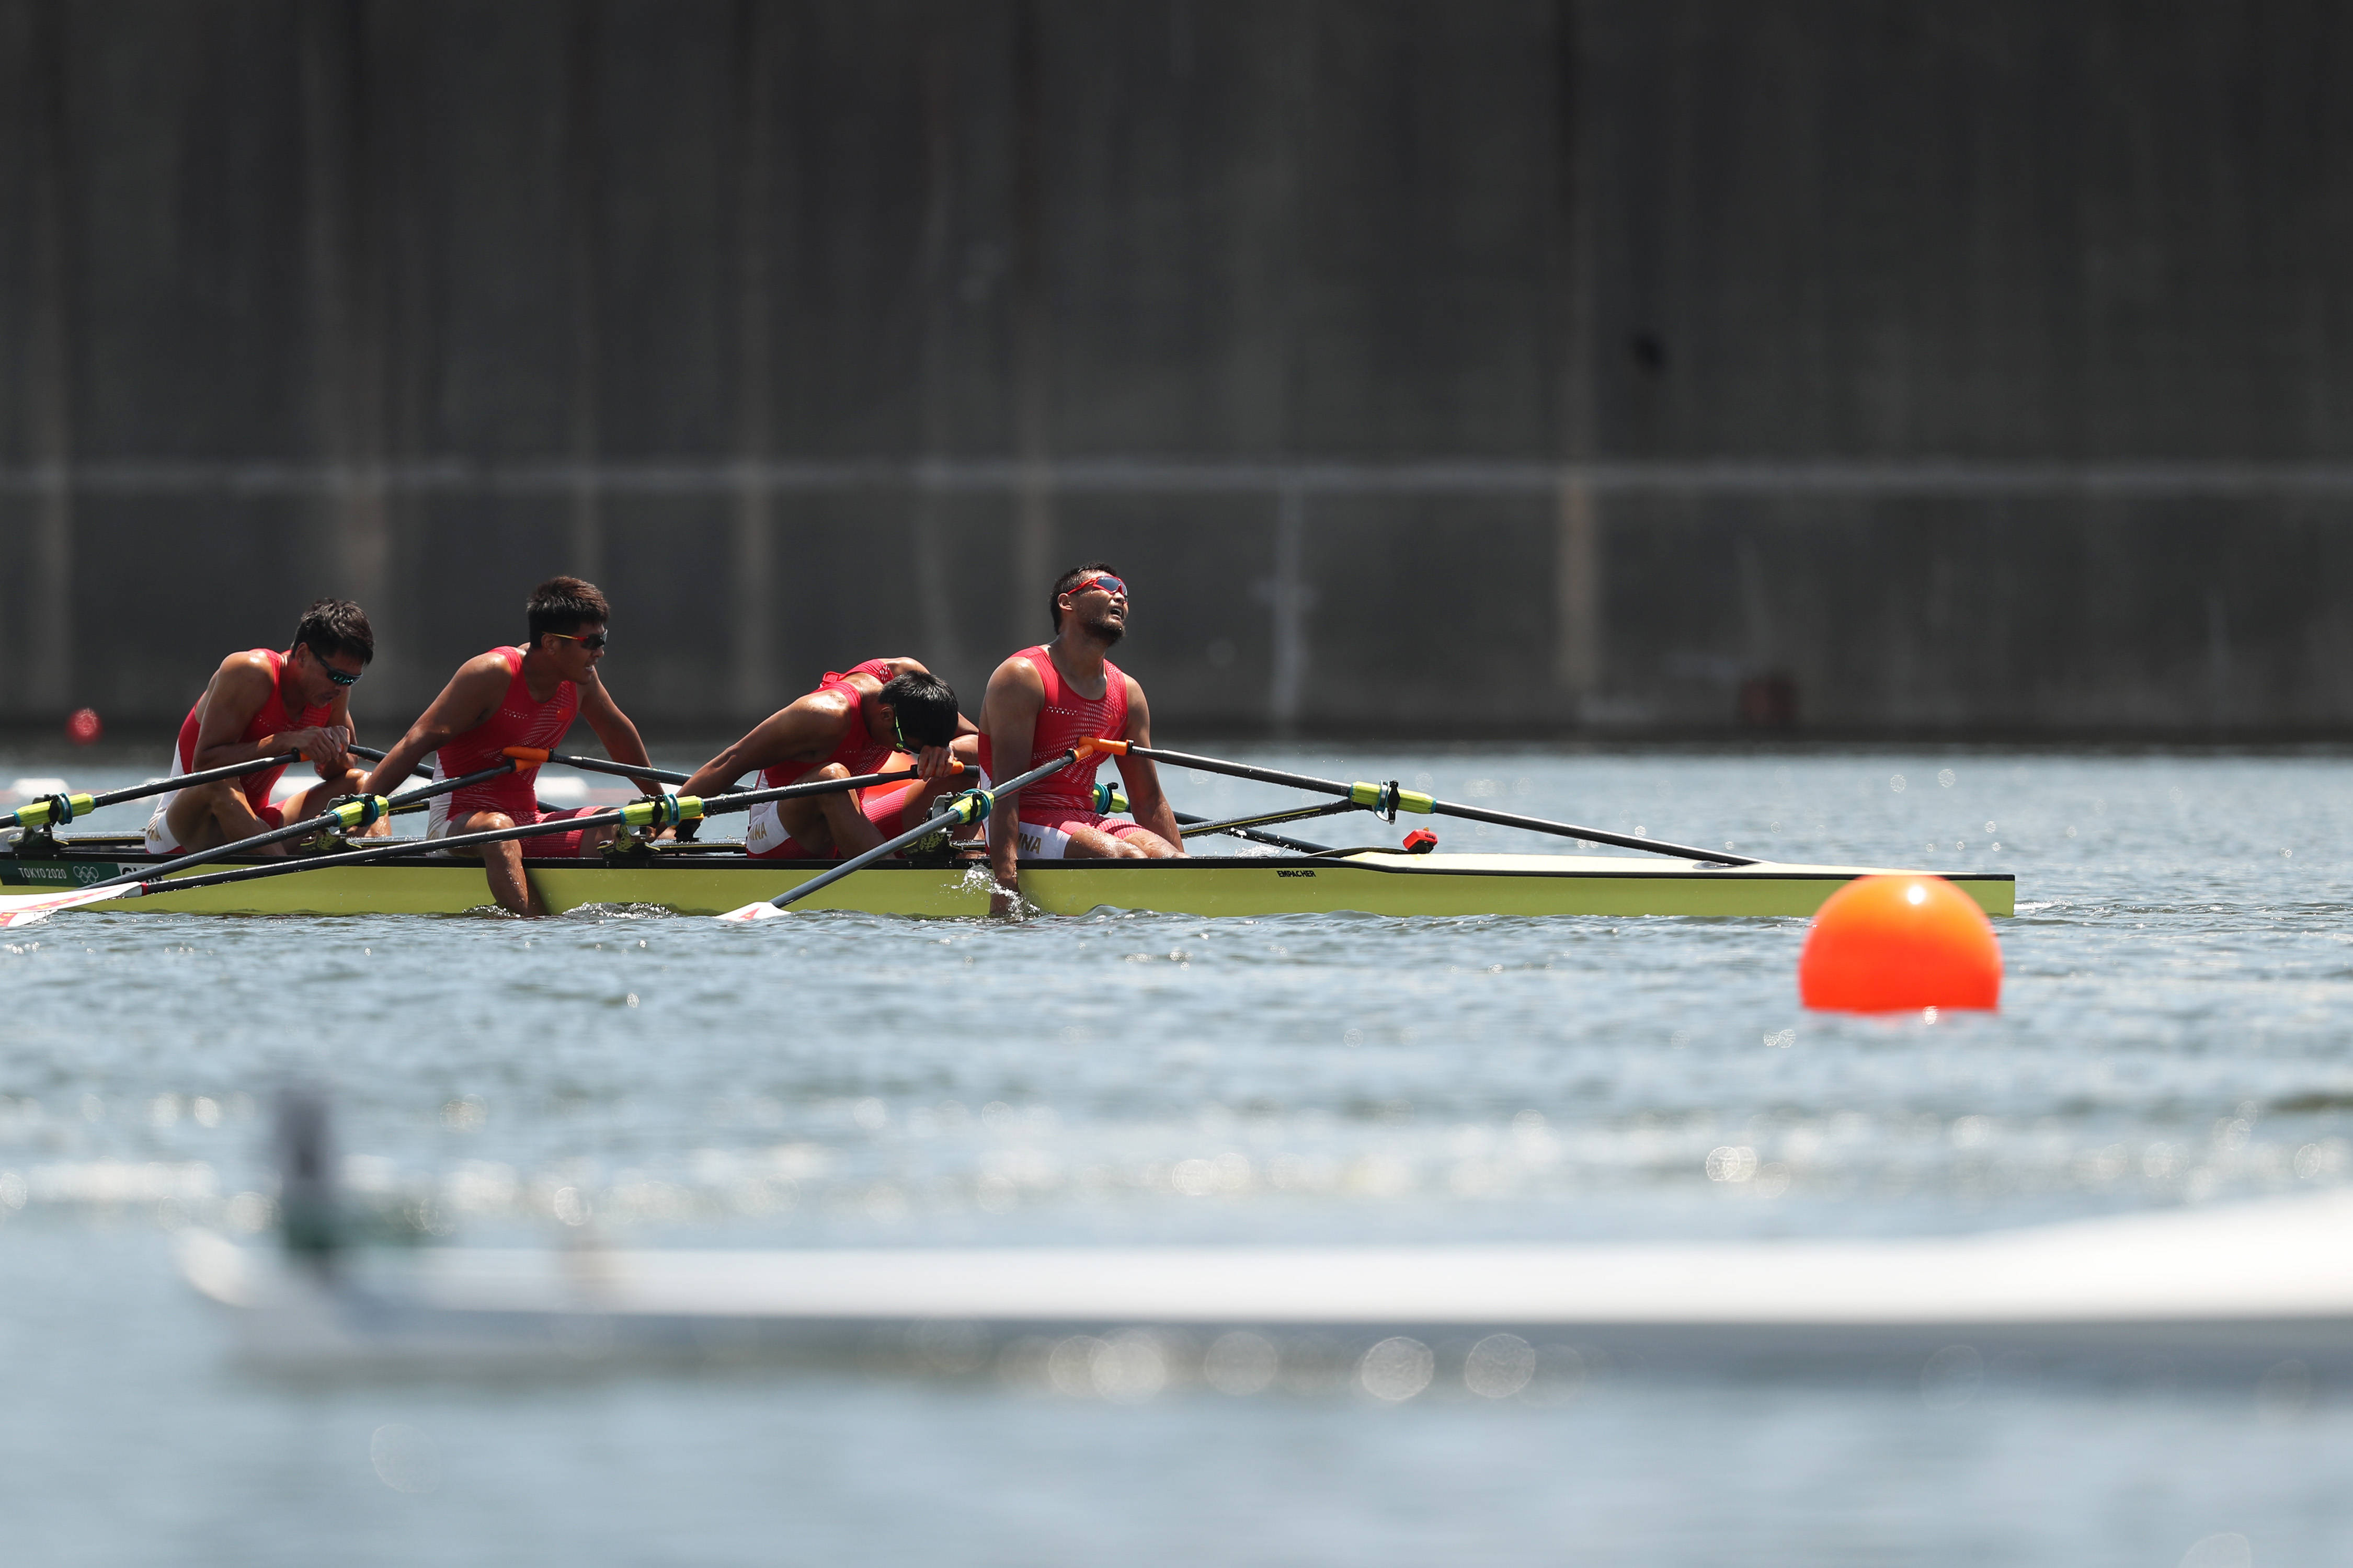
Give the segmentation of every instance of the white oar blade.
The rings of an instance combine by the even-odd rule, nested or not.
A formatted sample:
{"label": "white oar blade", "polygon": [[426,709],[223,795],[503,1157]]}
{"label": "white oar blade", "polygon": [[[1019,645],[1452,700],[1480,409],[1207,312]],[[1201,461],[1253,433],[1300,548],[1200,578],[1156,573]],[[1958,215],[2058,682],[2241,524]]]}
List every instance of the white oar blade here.
{"label": "white oar blade", "polygon": [[35,923],[58,911],[133,894],[139,890],[135,884],[103,888],[87,888],[52,892],[0,896],[0,929]]}
{"label": "white oar blade", "polygon": [[766,901],[757,901],[715,916],[718,920],[740,923],[746,923],[768,919],[784,918],[787,912]]}

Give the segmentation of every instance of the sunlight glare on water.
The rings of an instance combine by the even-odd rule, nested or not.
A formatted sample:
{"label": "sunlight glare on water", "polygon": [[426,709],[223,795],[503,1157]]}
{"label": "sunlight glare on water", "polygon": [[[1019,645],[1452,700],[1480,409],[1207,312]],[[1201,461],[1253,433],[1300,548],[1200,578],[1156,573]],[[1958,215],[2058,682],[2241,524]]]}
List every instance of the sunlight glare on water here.
{"label": "sunlight glare on water", "polygon": [[[1896,1385],[1659,1377],[1519,1335],[1321,1346],[1237,1331],[1200,1345],[1141,1331],[990,1346],[947,1325],[888,1370],[649,1372],[498,1384],[457,1378],[271,1382],[229,1364],[216,1321],[171,1270],[168,1232],[194,1223],[253,1236],[273,1223],[266,1107],[290,1075],[332,1087],[349,1184],[450,1241],[697,1246],[1512,1240],[1919,1234],[2306,1191],[2348,1180],[2353,767],[2338,756],[2065,756],[1973,752],[1710,754],[1296,749],[1250,761],[1790,861],[2016,872],[2002,1012],[1855,1020],[1804,1015],[1794,994],[1800,921],[1090,917],[934,922],[823,912],[745,927],[639,910],[556,918],[207,919],[90,910],[4,934],[0,1089],[0,1559],[27,1562],[632,1562],[1187,1560],[1421,1563],[1449,1555],[1679,1562],[2311,1563],[2353,1551],[2333,1456],[2353,1435],[2342,1392],[2291,1367],[2253,1386],[2075,1387],[1955,1346]],[[1428,824],[1449,852],[1592,852],[1455,819],[1303,824],[1302,837],[1379,844]],[[1216,816],[1292,802],[1280,790],[1172,772],[1177,805]],[[60,772],[31,755],[0,761],[0,778]],[[136,829],[135,805],[76,828]]]}

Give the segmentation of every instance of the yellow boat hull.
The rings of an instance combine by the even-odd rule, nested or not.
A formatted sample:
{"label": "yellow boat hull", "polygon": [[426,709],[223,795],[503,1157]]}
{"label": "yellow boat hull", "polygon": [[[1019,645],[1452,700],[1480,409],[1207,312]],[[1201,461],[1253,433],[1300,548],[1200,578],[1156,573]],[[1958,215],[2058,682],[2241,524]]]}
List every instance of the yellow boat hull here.
{"label": "yellow boat hull", "polygon": [[[1765,864],[1732,867],[1602,856],[1412,855],[1372,851],[1335,858],[1251,857],[1147,860],[1027,862],[1020,872],[1024,898],[1048,913],[1080,914],[1104,908],[1213,917],[1345,912],[1400,917],[1531,916],[1810,917],[1837,888],[1873,868]],[[422,858],[338,867],[103,903],[107,910],[255,915],[459,914],[490,902],[479,865]],[[664,853],[637,864],[553,859],[526,861],[529,877],[550,909],[559,912],[588,906],[656,906],[684,914],[713,914],[780,895],[828,869],[826,863],[750,861],[738,855]],[[970,917],[987,913],[989,890],[984,868],[892,863],[860,870],[794,907],[920,917]],[[79,853],[54,859],[0,858],[0,886],[21,889],[82,886],[141,867],[136,858],[103,858]],[[1955,874],[1950,879],[1992,916],[2014,914],[2014,879],[2009,874]],[[237,865],[228,861],[188,873],[198,876]]]}

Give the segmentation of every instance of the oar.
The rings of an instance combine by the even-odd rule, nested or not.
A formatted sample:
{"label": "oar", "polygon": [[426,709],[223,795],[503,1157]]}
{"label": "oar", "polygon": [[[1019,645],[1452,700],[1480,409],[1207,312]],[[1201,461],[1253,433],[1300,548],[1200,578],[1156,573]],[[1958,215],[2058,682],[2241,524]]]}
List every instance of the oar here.
{"label": "oar", "polygon": [[673,784],[687,783],[691,774],[636,764],[625,764],[600,759],[555,753],[541,749],[511,746],[503,749],[503,755],[526,763],[543,764],[552,763],[582,770],[636,778],[649,778]]}
{"label": "oar", "polygon": [[289,765],[302,759],[300,752],[255,759],[236,764],[151,781],[142,785],[92,795],[88,794],[58,795],[32,802],[0,816],[0,829],[8,826],[59,826],[106,806],[199,784]]}
{"label": "oar", "polygon": [[[142,896],[174,872],[328,828],[349,831],[367,826],[396,808],[512,773],[516,765],[510,760],[494,768],[444,781],[396,797],[361,796],[346,800],[320,815],[260,834],[107,879],[68,892],[0,896],[0,929],[39,918],[61,909],[75,908],[113,898]],[[330,856],[287,861],[285,870],[299,870],[339,858]]]}
{"label": "oar", "polygon": [[790,905],[876,861],[944,827],[984,821],[998,795],[1015,791],[1071,766],[1101,747],[1100,742],[1082,741],[1055,761],[1031,770],[989,790],[974,789],[955,796],[952,804],[919,826],[842,863],[769,901],[752,903],[715,918],[742,922],[774,918]]}
{"label": "oar", "polygon": [[1128,754],[1193,769],[1341,796],[1368,809],[1390,814],[1397,810],[1450,816],[1480,822],[1730,866],[1759,864],[1756,859],[1648,838],[1445,802],[1420,792],[1403,789],[1396,784],[1341,783],[1111,740],[1097,739],[1096,749],[1114,755]]}
{"label": "oar", "polygon": [[[914,771],[903,771],[773,787],[710,797],[663,795],[568,817],[430,840],[405,839],[378,846],[184,878],[164,878],[151,870],[133,874],[135,882],[120,878],[69,892],[0,899],[0,927],[40,920],[50,913],[111,898],[179,892],[232,883],[564,832],[614,822],[634,826],[673,825],[680,821],[744,810],[763,802],[904,782],[923,776]],[[448,787],[455,789],[506,773],[504,767],[451,781]],[[436,790],[392,797],[391,809]],[[261,841],[248,838],[228,847],[232,850]],[[961,763],[951,764],[951,773],[963,771]]]}
{"label": "oar", "polygon": [[[1193,814],[1172,811],[1174,817],[1184,828],[1186,837],[1227,832],[1245,839],[1312,855],[1327,855],[1352,852],[1255,829],[1259,825],[1367,809],[1348,801],[1217,822]],[[1094,810],[1105,814],[1128,811],[1129,802],[1114,784],[1105,783],[1095,785]]]}

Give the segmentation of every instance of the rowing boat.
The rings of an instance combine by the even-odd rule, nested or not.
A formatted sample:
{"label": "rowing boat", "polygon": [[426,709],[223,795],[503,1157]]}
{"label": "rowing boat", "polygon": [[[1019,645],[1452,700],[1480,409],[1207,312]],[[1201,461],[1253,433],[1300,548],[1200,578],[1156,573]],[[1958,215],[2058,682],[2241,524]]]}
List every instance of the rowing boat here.
{"label": "rowing boat", "polygon": [[2100,1218],[1955,1237],[1670,1243],[1342,1246],[927,1247],[756,1251],[436,1247],[345,1250],[326,1268],[199,1231],[183,1238],[181,1268],[198,1291],[233,1311],[248,1355],[282,1363],[412,1359],[501,1362],[704,1353],[835,1358],[952,1345],[968,1372],[996,1364],[1026,1336],[1088,1336],[1080,1349],[1154,1333],[1168,1363],[1236,1331],[1304,1349],[1318,1338],[1349,1354],[1397,1334],[1439,1347],[1499,1332],[1533,1345],[1579,1344],[1653,1363],[1868,1364],[1890,1360],[1969,1372],[2002,1354],[2122,1363],[2158,1355],[2182,1365],[2258,1372],[2289,1357],[2339,1370],[2353,1362],[2353,1263],[2337,1243],[2353,1219],[2353,1197],[2334,1194]]}
{"label": "rowing boat", "polygon": [[[1045,913],[1082,914],[1101,908],[1202,916],[1259,916],[1347,911],[1387,916],[1809,917],[1841,886],[1876,868],[1765,863],[1736,865],[1635,857],[1414,854],[1374,849],[1327,855],[1200,856],[1169,860],[1024,861],[1019,873],[1024,900]],[[132,912],[262,915],[464,914],[490,902],[480,865],[424,851],[340,868],[331,861],[300,874],[216,885],[183,893],[160,891],[105,907]],[[750,860],[736,844],[657,846],[611,858],[525,858],[526,871],[552,912],[599,906],[654,906],[682,914],[714,914],[781,895],[830,869],[833,862]],[[860,869],[796,907],[921,917],[984,916],[989,906],[987,866],[966,858],[946,863],[891,861]],[[144,868],[134,839],[89,837],[0,857],[0,887],[65,890]],[[2013,876],[1972,872],[1950,877],[1990,915],[2014,914]],[[255,863],[229,858],[201,868],[206,873]]]}

